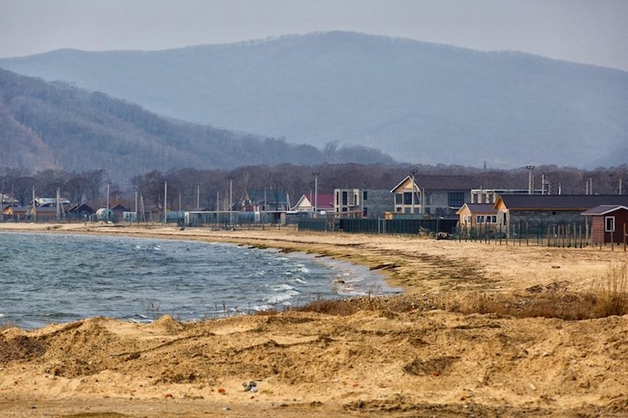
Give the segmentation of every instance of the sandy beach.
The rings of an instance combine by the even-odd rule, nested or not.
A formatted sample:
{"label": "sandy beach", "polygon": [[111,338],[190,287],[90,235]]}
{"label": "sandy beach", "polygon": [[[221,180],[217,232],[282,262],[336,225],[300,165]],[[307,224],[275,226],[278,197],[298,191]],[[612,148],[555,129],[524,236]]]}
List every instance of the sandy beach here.
{"label": "sandy beach", "polygon": [[[307,252],[364,265],[382,272],[391,286],[403,288],[403,295],[377,298],[349,299],[298,310],[186,323],[165,316],[149,325],[104,318],[92,318],[30,331],[7,327],[0,331],[0,406],[3,416],[159,417],[164,416],[390,416],[628,416],[628,315],[601,315],[595,310],[578,314],[579,320],[564,319],[568,314],[532,316],[538,301],[552,301],[557,308],[566,309],[608,289],[628,258],[621,248],[549,248],[523,245],[461,242],[413,237],[312,233],[300,233],[292,230],[218,231],[191,228],[88,225],[1,224],[0,232],[19,231],[54,233],[109,234],[232,243]],[[503,301],[501,311],[492,304],[493,297]]]}

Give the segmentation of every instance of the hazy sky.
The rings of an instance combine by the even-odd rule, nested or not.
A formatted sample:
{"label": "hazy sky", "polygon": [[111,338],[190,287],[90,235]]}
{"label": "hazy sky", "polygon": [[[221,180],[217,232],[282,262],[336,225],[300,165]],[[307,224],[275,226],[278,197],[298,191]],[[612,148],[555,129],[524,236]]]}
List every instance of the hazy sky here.
{"label": "hazy sky", "polygon": [[628,70],[628,0],[381,0],[99,0],[0,0],[0,57],[20,56],[62,48],[74,48],[86,50],[143,49],[153,50],[201,44],[233,42],[292,33],[305,33],[314,31],[343,30],[403,37],[485,50],[518,50],[555,58],[619,68]]}

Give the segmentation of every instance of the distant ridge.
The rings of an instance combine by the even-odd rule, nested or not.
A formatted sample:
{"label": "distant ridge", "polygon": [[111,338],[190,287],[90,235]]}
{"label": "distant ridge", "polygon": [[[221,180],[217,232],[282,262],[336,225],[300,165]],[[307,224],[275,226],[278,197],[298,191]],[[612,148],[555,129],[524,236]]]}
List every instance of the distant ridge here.
{"label": "distant ridge", "polygon": [[285,137],[291,142],[321,146],[332,141],[375,147],[401,161],[431,164],[441,163],[480,166],[484,160],[492,167],[510,168],[530,164],[552,164],[588,167],[628,163],[628,157],[617,156],[628,141],[628,73],[620,70],[556,60],[519,52],[482,52],[464,48],[405,39],[336,31],[287,36],[232,44],[202,45],[159,51],[124,51],[92,52],[61,50],[20,58],[0,59],[0,66],[24,74],[68,82],[138,103],[152,111],[190,121],[276,137]]}
{"label": "distant ridge", "polygon": [[128,182],[132,176],[157,169],[164,171],[188,167],[225,169],[245,165],[275,165],[286,163],[308,165],[338,162],[393,163],[392,159],[378,151],[360,147],[348,148],[329,146],[323,151],[312,146],[291,144],[280,138],[272,138],[214,128],[162,117],[149,112],[137,105],[110,97],[100,92],[91,92],[62,83],[51,83],[38,79],[21,76],[0,68],[0,168],[21,168],[30,171],[49,169],[64,169],[68,171],[84,171],[105,168],[115,181]]}

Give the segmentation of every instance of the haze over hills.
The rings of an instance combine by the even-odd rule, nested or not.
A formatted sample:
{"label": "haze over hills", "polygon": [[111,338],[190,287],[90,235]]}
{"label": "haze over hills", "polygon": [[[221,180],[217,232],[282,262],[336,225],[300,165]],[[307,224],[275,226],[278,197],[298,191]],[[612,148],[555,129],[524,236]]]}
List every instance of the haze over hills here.
{"label": "haze over hills", "polygon": [[128,181],[134,175],[157,169],[164,170],[188,167],[201,168],[231,168],[242,165],[273,165],[288,163],[308,165],[326,162],[342,162],[355,161],[393,163],[392,159],[378,151],[359,147],[351,148],[331,147],[321,150],[309,145],[293,145],[284,140],[233,132],[162,117],[149,112],[139,106],[96,92],[91,92],[61,83],[51,83],[38,79],[22,76],[0,69],[0,168],[22,168],[34,171],[52,168],[81,171],[105,168],[115,181]]}
{"label": "haze over hills", "polygon": [[491,167],[514,167],[531,163],[585,166],[628,163],[624,150],[628,136],[628,72],[556,60],[516,52],[482,52],[438,44],[343,32],[329,32],[234,44],[201,46],[152,52],[130,51],[94,52],[62,50],[26,57],[0,60],[0,65],[13,71],[52,80],[62,80],[138,103],[155,112],[191,121],[277,137],[287,137],[289,141],[320,146],[333,141],[377,147],[400,161],[472,165],[479,166],[486,160]]}

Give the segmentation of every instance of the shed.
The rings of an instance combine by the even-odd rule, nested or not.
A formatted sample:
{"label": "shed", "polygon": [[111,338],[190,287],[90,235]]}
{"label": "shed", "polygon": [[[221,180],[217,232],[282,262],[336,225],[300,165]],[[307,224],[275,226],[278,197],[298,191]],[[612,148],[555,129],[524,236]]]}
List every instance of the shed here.
{"label": "shed", "polygon": [[591,236],[593,244],[606,243],[604,244],[613,242],[618,244],[625,242],[628,224],[628,207],[623,205],[600,205],[583,212],[582,215],[587,216],[591,218]]}

